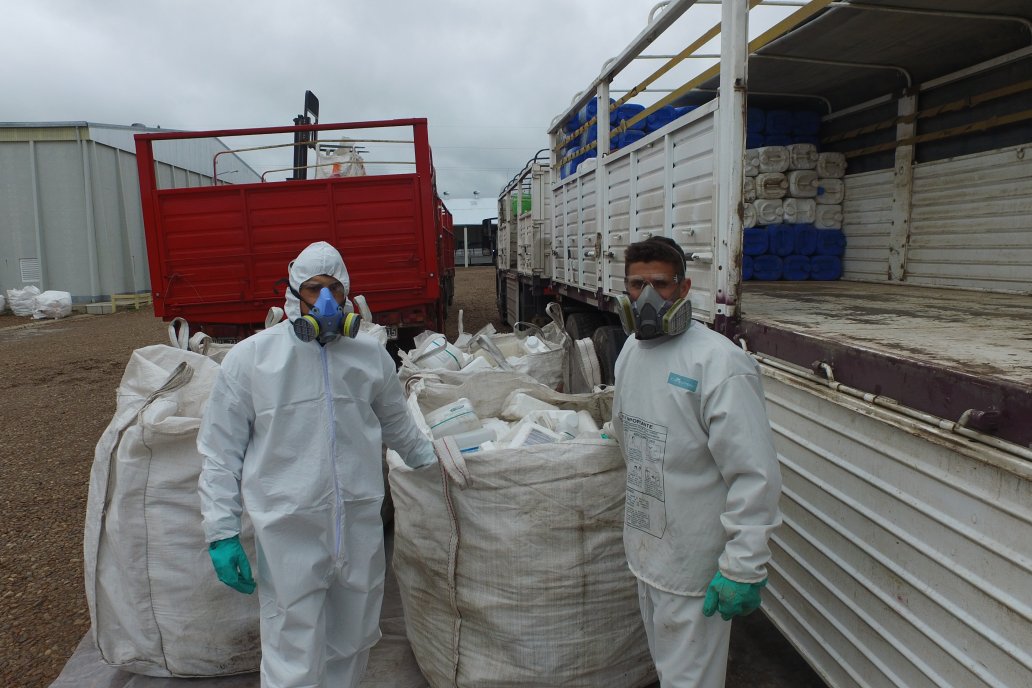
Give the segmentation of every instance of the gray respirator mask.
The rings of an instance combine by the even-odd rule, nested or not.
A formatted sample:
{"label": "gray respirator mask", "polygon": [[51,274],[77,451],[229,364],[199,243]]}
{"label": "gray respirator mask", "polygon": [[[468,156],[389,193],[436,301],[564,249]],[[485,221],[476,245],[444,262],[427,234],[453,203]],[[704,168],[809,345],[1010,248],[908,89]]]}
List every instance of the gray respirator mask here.
{"label": "gray respirator mask", "polygon": [[672,301],[663,299],[651,284],[646,284],[637,299],[633,301],[626,295],[617,295],[618,313],[625,333],[629,336],[633,334],[640,340],[652,339],[665,335],[678,335],[687,330],[691,322],[692,310],[691,301],[686,298],[679,298]]}

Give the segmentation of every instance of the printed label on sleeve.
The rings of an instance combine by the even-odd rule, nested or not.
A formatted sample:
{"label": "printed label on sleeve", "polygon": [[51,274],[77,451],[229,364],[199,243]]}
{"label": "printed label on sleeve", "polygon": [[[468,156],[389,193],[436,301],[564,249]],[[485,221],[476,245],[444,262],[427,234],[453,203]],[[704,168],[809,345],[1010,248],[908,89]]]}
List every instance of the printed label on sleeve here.
{"label": "printed label on sleeve", "polygon": [[625,518],[625,524],[659,538],[664,535],[666,524],[665,499],[663,473],[667,435],[667,427],[621,413],[627,463],[627,479]]}

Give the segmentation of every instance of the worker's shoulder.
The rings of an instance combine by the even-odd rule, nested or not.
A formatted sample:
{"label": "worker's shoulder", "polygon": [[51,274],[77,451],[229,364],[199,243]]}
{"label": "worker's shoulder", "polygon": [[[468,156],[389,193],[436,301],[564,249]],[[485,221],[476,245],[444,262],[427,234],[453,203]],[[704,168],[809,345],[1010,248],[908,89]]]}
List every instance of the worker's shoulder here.
{"label": "worker's shoulder", "polygon": [[754,374],[758,372],[755,361],[740,347],[727,337],[709,328],[703,323],[693,322],[683,343],[686,350],[704,360],[707,365],[723,371],[728,376],[738,374]]}
{"label": "worker's shoulder", "polygon": [[227,352],[223,362],[224,367],[227,363],[239,363],[245,360],[251,360],[267,352],[270,347],[281,345],[285,336],[293,336],[290,322],[284,321],[265,329],[260,330],[237,343]]}

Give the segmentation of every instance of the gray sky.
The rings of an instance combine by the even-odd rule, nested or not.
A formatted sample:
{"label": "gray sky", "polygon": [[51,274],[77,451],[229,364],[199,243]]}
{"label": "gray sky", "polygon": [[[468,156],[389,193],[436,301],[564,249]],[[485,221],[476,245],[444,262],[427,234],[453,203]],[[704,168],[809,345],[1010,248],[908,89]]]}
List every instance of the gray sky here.
{"label": "gray sky", "polygon": [[644,27],[655,0],[525,0],[515,3],[492,0],[278,0],[35,0],[6,3],[0,57],[5,65],[0,120],[20,122],[82,120],[112,124],[139,123],[191,130],[288,125],[301,109],[306,88],[321,99],[321,122],[417,117],[428,117],[439,188],[455,197],[494,196],[535,151],[547,145],[547,125],[598,74],[605,59],[617,55]]}

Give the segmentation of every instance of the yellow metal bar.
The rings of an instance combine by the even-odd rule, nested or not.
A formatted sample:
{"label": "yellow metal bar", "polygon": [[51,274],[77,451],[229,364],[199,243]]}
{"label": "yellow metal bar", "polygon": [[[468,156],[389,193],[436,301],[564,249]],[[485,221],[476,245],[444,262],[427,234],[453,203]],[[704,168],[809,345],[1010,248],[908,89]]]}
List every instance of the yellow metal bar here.
{"label": "yellow metal bar", "polygon": [[[701,36],[648,77],[631,89],[622,97],[610,106],[611,111],[645,90],[650,85],[720,33],[720,24],[718,23],[705,32]],[[835,0],[811,0],[811,2],[790,15],[749,43],[750,54],[778,38],[808,19]],[[719,63],[706,70],[649,107],[610,131],[610,137],[622,132],[654,112],[684,95],[693,88],[719,73]],[[597,115],[568,136],[558,141],[557,146],[561,148],[585,131],[597,122]],[[591,150],[595,146],[589,145],[560,159],[559,164],[564,164],[584,151]],[[763,0],[749,0],[749,6],[751,10],[763,2]]]}
{"label": "yellow metal bar", "polygon": [[[749,43],[749,55],[791,30],[831,4],[835,0],[812,0],[809,4],[793,13],[777,24],[772,27]],[[627,120],[611,131],[610,135],[618,134],[640,121],[653,111],[676,100],[700,84],[720,73],[720,63],[709,68],[669,94],[647,109]]]}

